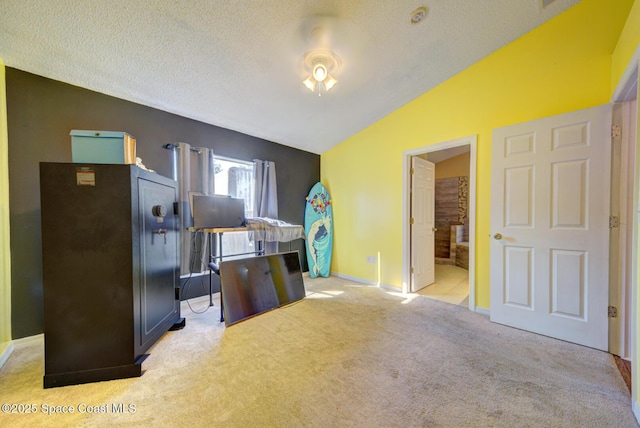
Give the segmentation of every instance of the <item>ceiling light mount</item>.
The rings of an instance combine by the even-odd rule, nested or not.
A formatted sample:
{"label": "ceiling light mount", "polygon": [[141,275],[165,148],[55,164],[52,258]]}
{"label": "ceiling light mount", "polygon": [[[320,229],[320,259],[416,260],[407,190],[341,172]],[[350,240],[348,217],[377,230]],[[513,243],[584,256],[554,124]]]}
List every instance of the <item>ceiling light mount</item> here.
{"label": "ceiling light mount", "polygon": [[324,90],[324,92],[329,91],[337,82],[334,76],[339,70],[341,65],[340,58],[332,51],[324,49],[315,49],[308,52],[304,55],[304,65],[305,71],[309,73],[307,78],[302,82],[306,87],[313,92],[317,90],[319,97]]}
{"label": "ceiling light mount", "polygon": [[423,21],[426,17],[428,13],[427,8],[423,6],[422,6],[413,11],[410,15],[409,22],[414,25],[419,23]]}

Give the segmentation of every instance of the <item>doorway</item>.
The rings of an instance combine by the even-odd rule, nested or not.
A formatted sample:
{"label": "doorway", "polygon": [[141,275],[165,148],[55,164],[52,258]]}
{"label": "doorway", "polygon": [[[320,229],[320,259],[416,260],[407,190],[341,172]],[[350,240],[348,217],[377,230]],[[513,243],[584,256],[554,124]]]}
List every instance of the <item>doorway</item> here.
{"label": "doorway", "polygon": [[[446,193],[454,193],[453,199],[446,204],[453,211],[440,220],[438,216],[443,217],[443,213],[436,202],[437,239],[435,259],[435,283],[422,289],[420,294],[450,303],[463,304],[475,312],[475,220],[476,180],[476,145],[477,139],[475,135],[419,148],[404,152],[403,181],[403,292],[408,293],[413,289],[411,270],[412,250],[411,209],[411,162],[414,157],[424,158],[436,164],[436,185],[438,178],[438,163],[441,163],[441,179],[446,180],[445,186],[450,188]],[[458,215],[458,187],[464,195],[464,215]],[[463,164],[466,174],[458,172]],[[461,283],[467,290],[460,291]]]}

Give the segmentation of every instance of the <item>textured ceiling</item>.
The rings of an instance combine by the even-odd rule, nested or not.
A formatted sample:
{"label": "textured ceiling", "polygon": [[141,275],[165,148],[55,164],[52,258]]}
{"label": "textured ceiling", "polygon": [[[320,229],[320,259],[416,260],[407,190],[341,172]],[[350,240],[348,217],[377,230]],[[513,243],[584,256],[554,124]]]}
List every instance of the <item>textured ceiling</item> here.
{"label": "textured ceiling", "polygon": [[[579,1],[556,0],[542,10],[540,0],[325,0],[194,0],[178,2],[169,0],[0,0],[0,56],[8,66],[311,152],[322,153]],[[335,74],[339,84],[319,98],[302,85],[304,53],[321,45],[332,49],[343,62]],[[428,8],[427,18],[417,26],[409,23],[409,14],[420,5]],[[313,28],[322,28],[321,37],[312,36]]]}

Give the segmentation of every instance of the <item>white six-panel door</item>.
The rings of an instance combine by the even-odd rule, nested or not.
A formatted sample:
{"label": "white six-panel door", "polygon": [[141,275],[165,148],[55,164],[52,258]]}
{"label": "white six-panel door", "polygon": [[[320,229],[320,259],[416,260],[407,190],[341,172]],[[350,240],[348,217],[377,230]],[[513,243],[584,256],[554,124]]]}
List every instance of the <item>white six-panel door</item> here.
{"label": "white six-panel door", "polygon": [[610,175],[611,143],[610,135],[611,107],[606,105],[497,129],[493,131],[491,205],[491,301],[490,316],[492,321],[603,350],[608,349],[608,279]]}
{"label": "white six-panel door", "polygon": [[412,157],[411,194],[411,215],[412,219],[411,230],[411,265],[412,269],[411,280],[411,291],[415,292],[424,287],[431,284],[435,281],[435,237],[434,233],[435,217],[435,164],[417,157]]}

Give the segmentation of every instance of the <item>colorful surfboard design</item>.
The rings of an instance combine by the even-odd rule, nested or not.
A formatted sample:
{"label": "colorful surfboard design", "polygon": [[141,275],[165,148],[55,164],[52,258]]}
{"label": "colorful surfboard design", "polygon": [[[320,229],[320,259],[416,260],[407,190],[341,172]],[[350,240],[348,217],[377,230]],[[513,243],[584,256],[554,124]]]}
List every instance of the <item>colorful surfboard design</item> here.
{"label": "colorful surfboard design", "polygon": [[315,278],[319,276],[326,277],[330,277],[330,269],[332,250],[333,233],[332,220],[332,208],[329,194],[325,186],[318,182],[311,189],[306,199],[305,218],[304,226],[306,237],[306,251],[310,277]]}

